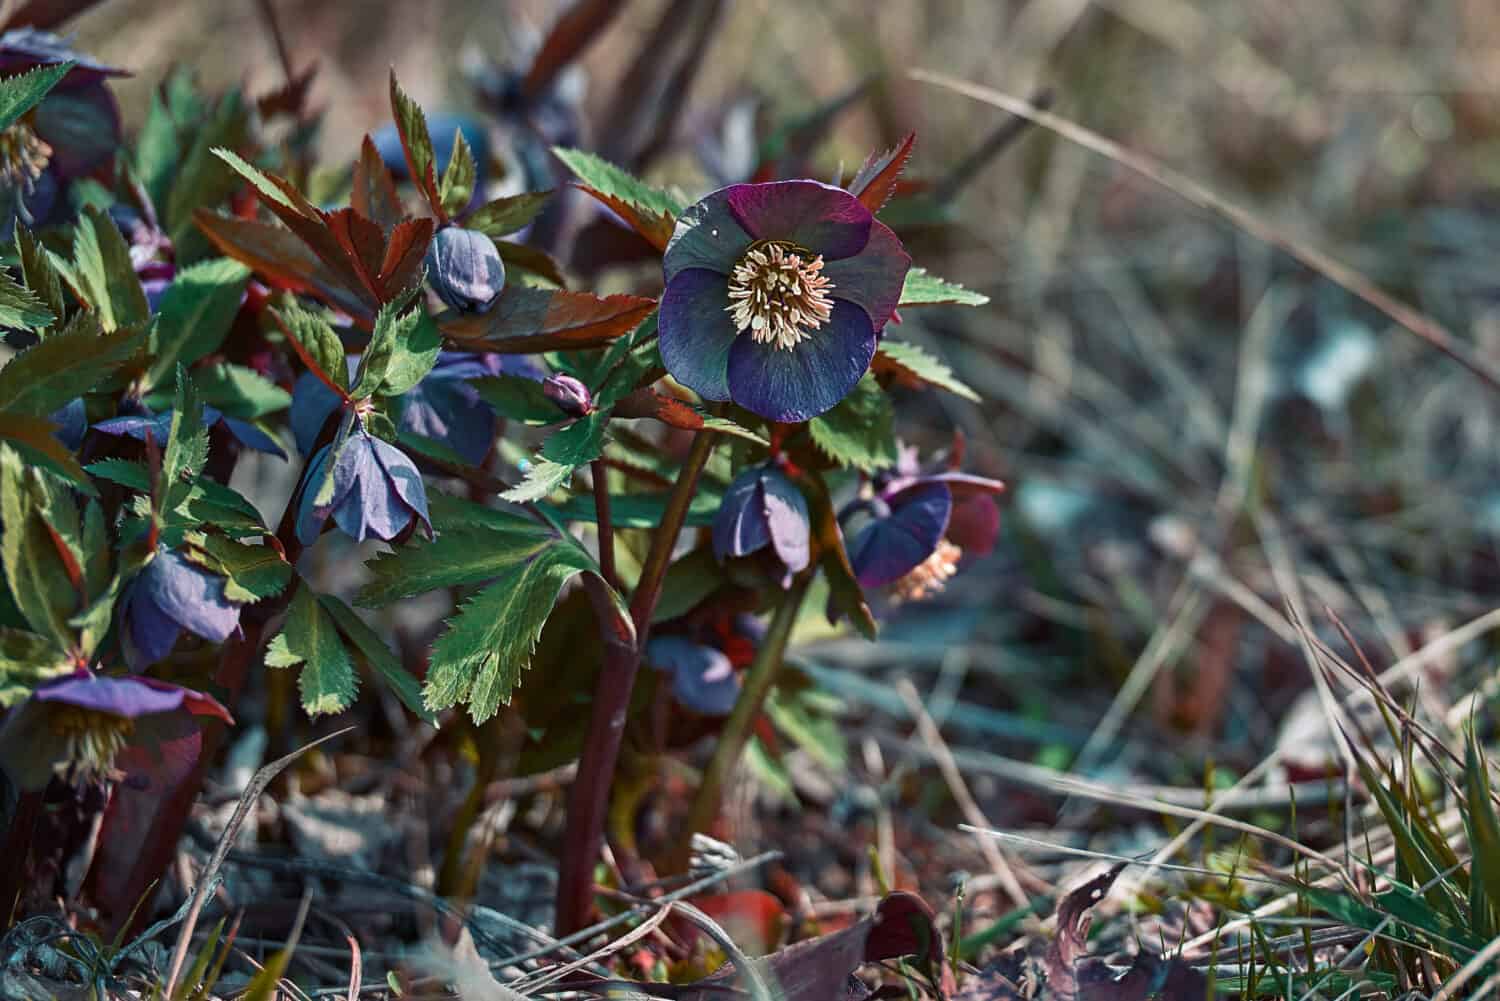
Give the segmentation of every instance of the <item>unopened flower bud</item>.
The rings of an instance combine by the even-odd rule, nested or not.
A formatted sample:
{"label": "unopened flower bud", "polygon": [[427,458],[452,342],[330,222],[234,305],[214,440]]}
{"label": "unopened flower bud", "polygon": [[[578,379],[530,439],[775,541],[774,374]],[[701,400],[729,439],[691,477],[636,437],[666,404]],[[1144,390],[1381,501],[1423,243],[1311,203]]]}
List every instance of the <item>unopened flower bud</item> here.
{"label": "unopened flower bud", "polygon": [[435,235],[428,249],[425,261],[431,286],[445,304],[459,313],[486,313],[504,289],[505,271],[503,262],[492,240],[482,233],[449,226]]}
{"label": "unopened flower bud", "polygon": [[594,412],[595,408],[589,388],[579,380],[566,374],[552,374],[542,381],[542,390],[545,396],[567,415],[575,417],[583,417]]}

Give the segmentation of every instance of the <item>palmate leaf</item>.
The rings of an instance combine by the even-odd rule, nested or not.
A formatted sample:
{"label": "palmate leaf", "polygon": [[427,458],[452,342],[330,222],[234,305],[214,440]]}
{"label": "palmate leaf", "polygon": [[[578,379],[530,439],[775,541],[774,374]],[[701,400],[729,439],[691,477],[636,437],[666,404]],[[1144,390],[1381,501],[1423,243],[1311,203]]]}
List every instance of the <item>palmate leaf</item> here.
{"label": "palmate leaf", "polygon": [[880,387],[873,375],[867,374],[837,406],[809,422],[809,431],[814,442],[822,452],[841,465],[871,471],[892,466],[897,458],[894,430],[894,411],[889,397]]}
{"label": "palmate leaf", "polygon": [[279,550],[272,545],[250,545],[217,535],[206,535],[199,540],[196,549],[189,550],[189,557],[214,572],[226,577],[225,595],[229,600],[244,603],[253,603],[281,593],[291,581],[293,569]]}
{"label": "palmate leaf", "polygon": [[335,623],[309,588],[304,585],[299,587],[292,600],[284,626],[268,645],[265,656],[266,666],[282,668],[302,665],[298,683],[304,709],[311,717],[341,712],[351,704],[357,692],[358,680]]}
{"label": "palmate leaf", "polygon": [[243,219],[198,208],[192,217],[196,225],[220,252],[247,265],[274,287],[299,292],[307,292],[332,307],[353,315],[367,315],[371,309],[362,294],[349,287],[342,272],[331,266],[297,234],[282,226],[256,219]]}
{"label": "palmate leaf", "polygon": [[16,355],[0,369],[0,411],[42,417],[90,391],[131,358],[140,340],[138,333],[126,330],[102,333],[92,319],[86,319],[44,339]]}
{"label": "palmate leaf", "polygon": [[410,390],[428,374],[435,364],[442,346],[441,336],[421,302],[408,310],[401,301],[385,304],[378,313],[370,342],[363,355],[351,395],[358,400],[374,395],[398,396]]}
{"label": "palmate leaf", "polygon": [[321,595],[317,598],[324,610],[334,621],[343,635],[363,658],[370,668],[415,715],[432,725],[437,726],[437,718],[423,703],[420,682],[407,671],[374,630],[343,602],[333,595]]}
{"label": "palmate leaf", "polygon": [[[6,272],[0,271],[0,326],[31,331],[40,330],[52,325],[56,319],[54,312],[33,291],[17,282]],[[25,228],[18,225],[17,230]]]}
{"label": "palmate leaf", "polygon": [[36,105],[59,83],[64,79],[76,63],[70,61],[52,65],[39,67],[27,72],[0,80],[0,130],[7,128]]}
{"label": "palmate leaf", "polygon": [[502,353],[530,353],[600,347],[631,331],[657,307],[653,299],[621,294],[602,297],[587,293],[508,285],[488,313],[458,315],[448,312],[437,317],[438,327],[446,336],[465,343],[470,349]]}
{"label": "palmate leaf", "polygon": [[540,453],[543,458],[556,463],[575,467],[586,464],[598,458],[602,453],[609,414],[604,412],[596,412],[576,420],[549,436],[544,443]]}
{"label": "palmate leaf", "polygon": [[889,371],[894,373],[899,381],[938,387],[972,402],[980,402],[980,397],[974,390],[958,379],[949,366],[917,345],[888,338],[882,340],[872,367],[878,373]]}
{"label": "palmate leaf", "polygon": [[356,604],[366,607],[376,607],[441,588],[467,586],[490,580],[514,565],[526,561],[557,541],[556,532],[528,518],[496,512],[496,517],[484,527],[460,526],[442,528],[434,540],[425,544],[411,544],[372,559],[365,565],[374,578],[358,593]]}
{"label": "palmate leaf", "polygon": [[250,271],[240,262],[221,258],[201,262],[178,271],[162,297],[150,342],[152,361],[145,380],[147,387],[155,387],[170,375],[178,363],[189,365],[218,349],[231,328],[250,277]]}
{"label": "palmate leaf", "polygon": [[500,705],[508,702],[530,660],[542,628],[564,585],[578,572],[598,572],[589,555],[570,541],[556,540],[530,558],[515,564],[469,600],[448,620],[448,628],[433,644],[424,694],[426,704],[435,711],[465,702],[472,719],[478,724],[494,715]]}
{"label": "palmate leaf", "polygon": [[924,268],[912,267],[907,273],[899,303],[900,308],[928,305],[948,304],[978,306],[989,303],[989,297],[930,274]]}
{"label": "palmate leaf", "polygon": [[591,153],[556,146],[552,152],[580,179],[580,187],[616,212],[644,238],[659,250],[664,249],[672,234],[678,216],[685,208],[675,197],[636,178],[621,168]]}

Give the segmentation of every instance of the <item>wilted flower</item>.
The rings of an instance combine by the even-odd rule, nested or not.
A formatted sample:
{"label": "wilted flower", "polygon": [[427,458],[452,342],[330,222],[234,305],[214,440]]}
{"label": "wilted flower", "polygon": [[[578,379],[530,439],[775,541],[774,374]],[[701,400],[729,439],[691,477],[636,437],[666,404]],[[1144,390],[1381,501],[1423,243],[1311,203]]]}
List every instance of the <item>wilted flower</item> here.
{"label": "wilted flower", "polygon": [[505,282],[504,264],[492,239],[485,234],[456,227],[445,227],[436,234],[428,248],[425,260],[429,284],[446,305],[459,313],[486,313],[503,290]]}
{"label": "wilted flower", "polygon": [[709,195],[682,214],[664,256],[665,290],[660,303],[659,342],[664,365],[675,379],[708,400],[731,401],[772,421],[804,421],[837,405],[868,369],[879,335],[896,310],[910,260],[896,236],[849,192],[813,180],[731,185]]}
{"label": "wilted flower", "polygon": [[591,393],[586,385],[576,378],[565,374],[553,374],[542,380],[542,393],[557,406],[564,414],[574,417],[582,417],[594,412],[594,405]]}
{"label": "wilted flower", "polygon": [[715,516],[712,529],[714,552],[719,560],[744,556],[769,548],[782,568],[782,587],[789,586],[793,575],[807,568],[810,558],[810,517],[805,498],[793,482],[782,472],[767,464],[746,469],[731,483]]}
{"label": "wilted flower", "polygon": [[724,652],[681,636],[667,635],[650,639],[647,649],[647,659],[657,669],[671,676],[673,696],[685,706],[703,715],[724,716],[732,710],[739,693],[740,684],[731,660]]}
{"label": "wilted flower", "polygon": [[72,50],[62,37],[28,27],[0,34],[0,72],[8,76],[38,67],[71,61],[76,64],[38,106],[0,132],[0,178],[8,221],[17,214],[36,225],[47,223],[69,200],[62,196],[68,181],[89,174],[111,157],[122,138],[118,108],[106,85],[107,78],[126,74]]}
{"label": "wilted flower", "polygon": [[137,720],[181,712],[189,716],[210,716],[232,723],[231,715],[216,699],[199,692],[143,676],[110,676],[82,670],[39,686],[25,703],[10,712],[0,730],[0,756],[11,779],[23,789],[41,788],[55,773],[81,783],[113,778],[115,757],[136,735]]}
{"label": "wilted flower", "polygon": [[221,643],[239,631],[240,605],[226,598],[226,579],[193,563],[180,553],[162,548],[130,584],[122,605],[121,633],[127,661],[136,670],[159,661],[170,652],[184,629],[212,643]]}
{"label": "wilted flower", "polygon": [[[94,430],[113,436],[127,436],[145,442],[148,431],[158,447],[164,446],[170,434],[173,412],[165,411],[155,415],[148,413],[111,418],[93,425]],[[250,422],[228,416],[212,407],[204,406],[202,410],[203,427],[223,426],[242,446],[286,459],[286,454],[273,438]]]}
{"label": "wilted flower", "polygon": [[1004,489],[1001,481],[950,471],[923,474],[915,470],[914,458],[908,453],[894,476],[883,478],[873,496],[855,503],[843,516],[851,531],[847,549],[859,585],[868,589],[888,587],[897,600],[918,600],[940,589],[954,576],[965,553],[983,553],[993,547],[998,529],[998,509],[992,497]]}
{"label": "wilted flower", "polygon": [[[396,421],[398,429],[442,441],[472,465],[481,463],[489,452],[495,433],[495,413],[467,380],[505,374],[540,380],[546,370],[527,356],[443,352],[431,372],[418,384],[400,398],[400,415]],[[340,405],[339,397],[314,374],[306,371],[295,381],[289,419],[298,448],[305,455],[309,455],[326,420]],[[358,365],[358,356],[348,359],[351,378]]]}
{"label": "wilted flower", "polygon": [[297,519],[297,536],[305,546],[315,542],[330,514],[340,529],[359,542],[371,537],[391,541],[421,523],[431,532],[424,485],[418,469],[402,451],[356,426],[339,452],[331,476],[331,492],[321,504],[317,498],[324,487],[332,444],[323,446],[309,461]]}

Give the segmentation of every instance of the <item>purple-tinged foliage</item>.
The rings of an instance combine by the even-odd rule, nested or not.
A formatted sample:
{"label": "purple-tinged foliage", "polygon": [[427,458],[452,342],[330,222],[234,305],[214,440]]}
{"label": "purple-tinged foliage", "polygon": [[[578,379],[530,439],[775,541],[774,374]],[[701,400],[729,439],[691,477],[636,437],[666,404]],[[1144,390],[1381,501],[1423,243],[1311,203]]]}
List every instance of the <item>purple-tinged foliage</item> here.
{"label": "purple-tinged foliage", "polygon": [[[92,425],[95,431],[114,436],[126,436],[145,442],[148,431],[158,447],[163,446],[169,437],[173,415],[172,410],[153,415],[149,413],[112,418]],[[247,448],[286,459],[286,453],[275,440],[252,423],[225,415],[213,407],[203,407],[202,412],[203,427],[223,426],[234,439]]]}
{"label": "purple-tinged foliage", "polygon": [[746,469],[731,483],[714,518],[712,531],[714,551],[718,560],[746,556],[768,548],[782,566],[781,585],[789,586],[793,576],[807,567],[810,559],[810,516],[806,500],[792,480],[779,470],[767,465]]}
{"label": "purple-tinged foliage", "polygon": [[390,541],[413,529],[419,522],[431,533],[425,487],[415,464],[401,451],[357,426],[340,450],[331,475],[331,493],[321,505],[317,499],[330,472],[327,468],[332,445],[325,445],[310,459],[297,517],[297,537],[306,546],[315,542],[330,514],[342,532],[360,542],[370,537]]}
{"label": "purple-tinged foliage", "polygon": [[239,632],[240,605],[226,598],[226,579],[193,563],[178,552],[159,548],[155,556],[131,583],[124,598],[121,631],[127,661],[133,669],[139,670],[168,656],[184,629],[212,643],[221,643]]}
{"label": "purple-tinged foliage", "polygon": [[594,413],[595,407],[591,393],[586,385],[576,378],[566,374],[553,374],[543,380],[542,388],[543,394],[557,406],[562,413],[572,417],[582,417]]}
{"label": "purple-tinged foliage", "polygon": [[895,312],[910,260],[895,235],[849,192],[813,180],[731,185],[707,196],[682,214],[664,256],[665,289],[660,305],[659,334],[662,359],[672,377],[708,400],[731,401],[770,420],[795,423],[819,415],[842,400],[868,369],[881,331]]}
{"label": "purple-tinged foliage", "polygon": [[35,701],[67,705],[128,719],[169,712],[184,708],[194,715],[213,716],[227,721],[231,718],[227,710],[213,697],[178,685],[139,675],[116,676],[80,671],[40,686],[31,695]]}
{"label": "purple-tinged foliage", "polygon": [[671,677],[673,694],[677,701],[696,712],[709,716],[725,716],[732,710],[740,690],[739,680],[729,657],[718,649],[675,635],[666,635],[649,640],[647,658],[651,664]]}
{"label": "purple-tinged foliage", "polygon": [[456,227],[446,227],[436,234],[428,248],[425,261],[429,285],[447,306],[459,313],[487,313],[505,287],[505,267],[493,240],[485,234]]}
{"label": "purple-tinged foliage", "polygon": [[54,434],[69,450],[77,451],[81,446],[84,436],[88,429],[88,422],[85,404],[82,398],[75,398],[51,414],[49,419],[58,426]]}

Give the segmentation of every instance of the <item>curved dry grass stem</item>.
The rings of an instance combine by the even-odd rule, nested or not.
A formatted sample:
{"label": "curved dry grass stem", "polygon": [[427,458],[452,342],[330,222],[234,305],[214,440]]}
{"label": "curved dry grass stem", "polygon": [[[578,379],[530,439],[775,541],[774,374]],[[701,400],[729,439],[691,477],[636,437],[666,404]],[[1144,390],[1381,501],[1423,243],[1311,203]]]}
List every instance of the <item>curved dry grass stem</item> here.
{"label": "curved dry grass stem", "polygon": [[1147,156],[1131,150],[1087,128],[1014,95],[924,69],[910,70],[910,78],[938,86],[1016,115],[1135,172],[1198,207],[1219,216],[1250,235],[1285,252],[1304,265],[1381,312],[1397,324],[1468,369],[1494,389],[1500,390],[1500,373],[1434,319],[1390,295],[1360,273],[1321,250],[1289,236],[1251,212],[1223,198],[1199,182]]}

